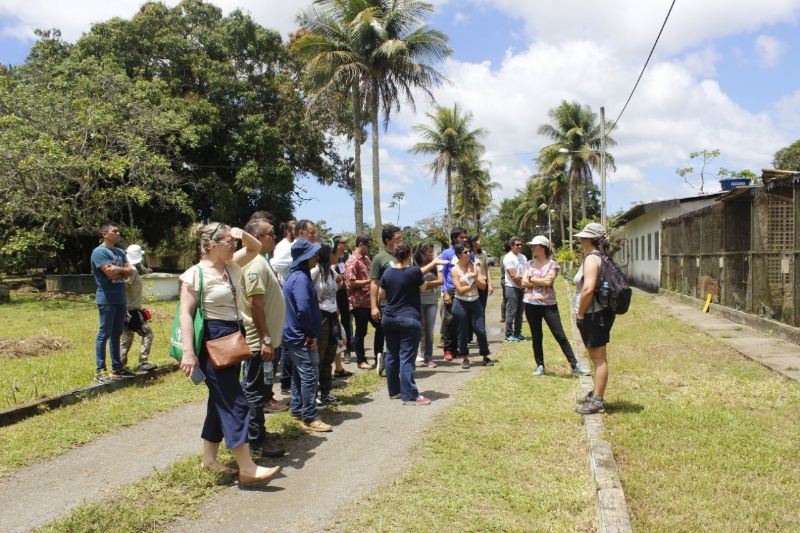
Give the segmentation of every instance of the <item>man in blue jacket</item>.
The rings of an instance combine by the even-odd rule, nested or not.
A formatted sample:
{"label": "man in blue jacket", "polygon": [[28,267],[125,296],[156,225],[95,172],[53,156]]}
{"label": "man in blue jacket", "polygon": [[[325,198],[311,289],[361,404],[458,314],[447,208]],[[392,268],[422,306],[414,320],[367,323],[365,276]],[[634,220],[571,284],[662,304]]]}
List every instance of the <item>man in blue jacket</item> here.
{"label": "man in blue jacket", "polygon": [[317,295],[310,277],[310,270],[316,265],[320,244],[298,239],[291,246],[292,263],[290,267],[289,274],[284,283],[283,291],[286,304],[286,317],[283,333],[284,355],[288,355],[292,363],[291,398],[290,407],[293,417],[301,420],[307,429],[320,432],[332,431],[332,427],[319,419],[316,401],[318,386],[318,377],[319,357],[317,341],[321,331],[321,315]]}

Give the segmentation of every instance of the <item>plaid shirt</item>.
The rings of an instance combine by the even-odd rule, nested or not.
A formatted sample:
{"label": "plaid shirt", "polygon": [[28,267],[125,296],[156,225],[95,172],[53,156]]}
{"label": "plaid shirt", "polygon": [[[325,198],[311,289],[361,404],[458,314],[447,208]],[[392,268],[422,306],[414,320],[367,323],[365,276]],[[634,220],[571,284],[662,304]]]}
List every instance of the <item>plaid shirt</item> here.
{"label": "plaid shirt", "polygon": [[345,265],[344,277],[346,281],[349,304],[350,309],[361,308],[371,308],[370,291],[370,285],[368,284],[362,287],[351,287],[350,282],[354,280],[364,280],[369,279],[369,274],[371,267],[371,259],[367,256],[360,256],[354,252],[348,259]]}

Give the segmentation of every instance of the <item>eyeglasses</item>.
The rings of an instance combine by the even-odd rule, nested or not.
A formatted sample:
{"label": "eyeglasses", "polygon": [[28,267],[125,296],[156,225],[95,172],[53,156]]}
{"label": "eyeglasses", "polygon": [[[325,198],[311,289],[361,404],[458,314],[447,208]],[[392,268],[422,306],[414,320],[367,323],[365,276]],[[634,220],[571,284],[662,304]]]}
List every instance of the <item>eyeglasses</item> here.
{"label": "eyeglasses", "polygon": [[512,245],[515,247],[521,247],[522,245],[522,243],[516,243]]}
{"label": "eyeglasses", "polygon": [[468,254],[466,255],[470,254],[470,251],[469,250],[465,250],[461,253],[464,254]]}

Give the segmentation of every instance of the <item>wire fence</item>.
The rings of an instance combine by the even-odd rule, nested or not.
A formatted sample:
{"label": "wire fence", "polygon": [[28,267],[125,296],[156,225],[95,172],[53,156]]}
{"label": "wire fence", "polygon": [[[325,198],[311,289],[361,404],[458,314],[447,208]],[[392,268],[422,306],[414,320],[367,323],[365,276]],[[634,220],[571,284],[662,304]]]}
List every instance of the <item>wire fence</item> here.
{"label": "wire fence", "polygon": [[711,293],[713,302],[752,314],[777,320],[796,327],[800,325],[800,253],[800,173],[770,181],[765,186],[738,188],[723,196],[713,205],[662,222],[661,288],[703,299]]}

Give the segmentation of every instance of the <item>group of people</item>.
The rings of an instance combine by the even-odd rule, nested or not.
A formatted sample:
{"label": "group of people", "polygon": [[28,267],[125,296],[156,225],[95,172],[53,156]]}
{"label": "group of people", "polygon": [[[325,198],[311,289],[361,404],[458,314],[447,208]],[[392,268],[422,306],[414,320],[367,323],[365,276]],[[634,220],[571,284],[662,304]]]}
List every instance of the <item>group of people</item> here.
{"label": "group of people", "polygon": [[[352,375],[343,366],[354,351],[358,368],[386,374],[389,397],[413,406],[432,403],[417,388],[414,377],[417,364],[433,367],[433,338],[440,294],[443,301],[441,339],[446,363],[460,358],[462,370],[471,368],[469,344],[475,337],[482,366],[493,366],[485,327],[485,307],[493,287],[480,237],[469,238],[463,228],[453,228],[450,247],[435,258],[433,246],[425,242],[412,249],[396,226],[388,225],[382,229],[382,249],[371,258],[371,237],[359,235],[348,258],[345,254],[351,243],[337,236],[329,244],[318,242],[315,225],[309,220],[283,222],[279,243],[273,218],[266,212],[256,212],[242,229],[214,222],[197,226],[199,262],[180,275],[180,328],[183,352],[179,368],[198,383],[204,381],[210,393],[201,436],[204,444],[203,465],[218,472],[235,473],[217,460],[218,448],[223,439],[237,462],[240,485],[263,482],[276,475],[280,467],[266,468],[254,463],[252,457],[279,457],[287,453],[274,442],[278,435],[266,431],[264,413],[288,409],[310,431],[329,432],[333,428],[319,417],[319,407],[340,402],[332,392],[333,376]],[[504,307],[507,341],[527,340],[520,334],[523,309],[531,329],[537,376],[544,374],[541,322],[544,318],[576,374],[590,373],[578,364],[561,325],[553,285],[558,269],[548,240],[539,235],[529,242],[533,258],[529,261],[520,252],[522,239],[511,238],[503,264]],[[101,230],[102,243],[91,256],[97,284],[101,326],[97,342],[98,377],[105,368],[105,343],[110,341],[113,375],[124,376],[129,372],[120,354],[119,337],[126,324],[147,339],[147,313],[130,312],[141,308],[141,297],[126,301],[121,286],[136,275],[142,248],[130,246],[127,254],[114,246],[120,235],[117,226],[107,223]],[[607,370],[604,351],[613,318],[594,308],[591,297],[599,267],[589,251],[576,279],[578,324],[596,368],[594,391],[580,399],[581,411],[601,411]],[[235,366],[218,367],[209,356],[207,343],[242,334],[251,356]],[[367,361],[364,345],[369,323],[373,326],[374,365]],[[281,392],[291,397],[288,405],[275,399],[273,385],[279,364]],[[603,253],[604,229],[600,240],[580,237],[583,245]],[[195,329],[198,308],[202,308],[202,341],[196,342]],[[149,370],[145,353],[139,370]]]}

